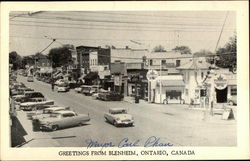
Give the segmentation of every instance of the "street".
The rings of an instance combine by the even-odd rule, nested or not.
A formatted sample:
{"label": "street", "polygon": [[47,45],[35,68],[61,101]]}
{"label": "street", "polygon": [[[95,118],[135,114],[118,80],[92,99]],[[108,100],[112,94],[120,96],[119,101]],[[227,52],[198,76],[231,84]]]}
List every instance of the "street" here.
{"label": "street", "polygon": [[[216,115],[206,121],[203,121],[203,112],[200,110],[192,110],[188,109],[188,105],[172,104],[167,105],[159,104],[152,104],[142,101],[138,104],[121,101],[120,102],[95,100],[91,96],[87,96],[77,93],[72,88],[69,92],[63,93],[59,93],[51,90],[51,85],[40,81],[28,82],[26,77],[18,76],[17,80],[24,83],[28,87],[32,88],[36,91],[41,91],[48,100],[54,100],[56,105],[69,106],[77,113],[89,114],[91,119],[86,125],[68,128],[50,132],[38,132],[40,137],[38,138],[57,140],[59,147],[87,147],[90,140],[96,141],[100,144],[112,142],[117,147],[122,140],[125,143],[133,143],[137,141],[136,146],[144,146],[149,137],[156,136],[152,138],[159,138],[159,143],[167,144],[168,143],[174,146],[237,146],[236,127],[236,120],[221,120],[221,116]],[[115,107],[123,107],[128,109],[128,113],[133,115],[135,122],[134,127],[116,127],[105,121],[104,114],[109,108],[113,108]],[[128,140],[123,140],[124,138],[128,138]]]}

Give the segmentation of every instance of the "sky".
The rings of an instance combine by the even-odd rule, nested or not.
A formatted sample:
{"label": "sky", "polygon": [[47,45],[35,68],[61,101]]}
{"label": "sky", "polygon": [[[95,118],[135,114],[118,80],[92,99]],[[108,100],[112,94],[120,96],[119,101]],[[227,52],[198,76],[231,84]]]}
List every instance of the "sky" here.
{"label": "sky", "polygon": [[[98,46],[105,47],[105,45],[112,45],[118,48],[123,48],[127,46],[134,49],[148,49],[152,50],[156,45],[162,45],[167,51],[172,49],[176,46],[184,45],[190,47],[193,53],[204,49],[214,52],[224,21],[226,21],[217,47],[223,47],[230,37],[236,33],[236,13],[224,11],[149,11],[123,11],[119,12],[107,11],[46,11],[18,12],[10,12],[10,34],[10,52],[15,51],[22,56],[32,55],[43,50],[43,54],[48,54],[51,48],[59,47],[65,44],[71,44],[76,47],[81,45],[88,46]],[[53,44],[44,50],[52,41],[52,39],[57,39]]]}

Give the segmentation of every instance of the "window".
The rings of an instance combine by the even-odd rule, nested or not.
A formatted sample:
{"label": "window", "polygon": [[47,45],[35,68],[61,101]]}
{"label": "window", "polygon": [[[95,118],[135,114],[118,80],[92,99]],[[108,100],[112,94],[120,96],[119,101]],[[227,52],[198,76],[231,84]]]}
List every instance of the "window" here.
{"label": "window", "polygon": [[203,71],[202,73],[201,71],[201,79],[203,79],[204,75]]}
{"label": "window", "polygon": [[72,113],[67,113],[63,114],[63,117],[69,117],[76,116]]}
{"label": "window", "polygon": [[180,60],[176,60],[176,67],[179,67],[180,65]]}
{"label": "window", "polygon": [[166,60],[161,60],[161,64],[166,64]]}
{"label": "window", "polygon": [[237,95],[237,88],[236,87],[232,87],[231,90],[231,95],[233,96]]}

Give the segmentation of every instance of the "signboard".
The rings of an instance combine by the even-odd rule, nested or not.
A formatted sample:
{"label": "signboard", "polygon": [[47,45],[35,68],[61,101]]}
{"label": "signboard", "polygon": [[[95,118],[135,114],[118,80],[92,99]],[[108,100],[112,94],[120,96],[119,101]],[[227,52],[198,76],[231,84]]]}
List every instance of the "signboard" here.
{"label": "signboard", "polygon": [[122,84],[122,80],[121,75],[115,75],[114,78],[114,85],[117,86],[121,86]]}
{"label": "signboard", "polygon": [[221,74],[217,75],[214,79],[214,82],[215,88],[221,90],[226,88],[227,86],[228,81],[225,75]]}
{"label": "signboard", "polygon": [[150,70],[148,71],[146,76],[148,80],[153,80],[157,78],[158,76],[158,72],[155,70]]}

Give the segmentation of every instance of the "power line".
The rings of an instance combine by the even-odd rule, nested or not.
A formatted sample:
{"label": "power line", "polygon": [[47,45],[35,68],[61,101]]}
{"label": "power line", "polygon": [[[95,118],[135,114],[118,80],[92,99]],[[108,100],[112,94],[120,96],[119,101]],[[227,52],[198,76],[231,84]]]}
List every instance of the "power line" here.
{"label": "power line", "polygon": [[[88,23],[89,24],[84,23],[86,24],[80,23],[74,23],[68,24],[70,23],[57,22],[41,21],[34,21],[18,20],[12,20],[12,22],[27,22],[36,23],[40,23],[45,24],[43,23],[50,24],[57,24],[62,25],[60,24],[66,25],[64,24],[69,25],[74,25],[72,26],[76,25],[77,26],[79,25],[92,26],[90,27],[94,26],[109,27],[136,27],[138,30],[138,27],[147,28],[159,29],[163,28],[166,29],[166,27],[162,27],[146,26],[122,26],[106,25],[100,25],[96,24],[92,25]],[[209,26],[212,28],[204,28],[204,25],[203,28],[197,27],[199,28],[192,27],[191,29],[213,29],[214,27],[219,28],[215,26]],[[173,27],[168,27],[169,30],[169,28],[174,29],[188,29],[190,28],[183,28],[177,27],[179,28]]]}
{"label": "power line", "polygon": [[221,32],[220,32],[218,40],[216,44],[215,50],[215,52],[217,48],[222,34],[226,20],[228,16],[228,12],[227,11],[226,16],[224,20],[224,22],[221,29]]}
{"label": "power line", "polygon": [[131,21],[112,20],[93,19],[87,18],[79,18],[65,17],[59,16],[61,17],[55,16],[57,17],[46,16],[48,17],[41,16],[29,17],[25,16],[21,16],[19,17],[25,18],[42,19],[54,19],[58,20],[73,21],[82,21],[93,22],[108,23],[112,23],[129,24],[145,24],[162,25],[168,25],[166,26],[173,25],[180,25],[185,26],[183,25],[190,26],[220,26],[217,24],[203,24],[205,23],[199,24],[195,23],[191,24],[178,23],[172,24],[157,21],[153,22],[147,22]]}
{"label": "power line", "polygon": [[[104,39],[100,38],[96,39],[86,38],[64,38],[56,37],[56,41],[61,40],[83,40],[96,41],[100,40],[98,41],[112,41],[110,40],[117,41],[129,41],[132,39]],[[22,38],[37,39],[45,39],[41,37],[23,36],[22,36],[10,35],[10,37]],[[170,41],[177,41],[175,40],[167,39],[163,40],[162,38],[162,40],[156,39],[158,40],[150,39],[151,40],[147,39],[136,39],[136,41],[167,41],[165,42]],[[182,39],[182,41],[213,41],[215,40],[209,39]]]}
{"label": "power line", "polygon": [[52,39],[54,40],[45,48],[38,53],[42,53],[44,51],[56,41],[56,39]]}
{"label": "power line", "polygon": [[[102,28],[80,27],[76,27],[60,26],[44,25],[36,25],[20,24],[15,24],[11,23],[10,25],[19,26],[25,26],[42,27],[46,27],[61,28],[78,29],[87,29],[91,30],[95,29],[96,31],[96,29],[103,30],[110,30],[115,31],[113,30],[126,31],[148,31],[163,32],[167,32],[176,31],[172,29],[173,30],[154,30],[140,29],[142,30],[138,29],[127,29],[111,28],[113,29],[109,28]],[[220,31],[214,30],[177,30],[180,32],[218,32]]]}
{"label": "power line", "polygon": [[[131,16],[146,17],[152,17],[156,18],[154,17],[170,18],[178,18],[193,19],[200,19],[198,18],[204,19],[202,18],[209,19],[221,19],[223,18],[207,17],[198,17],[182,16],[165,16],[159,15],[155,16],[151,14],[152,15],[148,14],[141,14],[121,13],[116,12],[112,13],[108,12],[90,11],[84,11],[84,12],[80,12],[81,13],[93,13],[100,14],[115,15],[120,15]],[[80,13],[78,12],[80,11],[73,11],[71,12],[75,12]],[[156,12],[158,13],[161,11]],[[140,12],[142,11],[137,11]]]}

